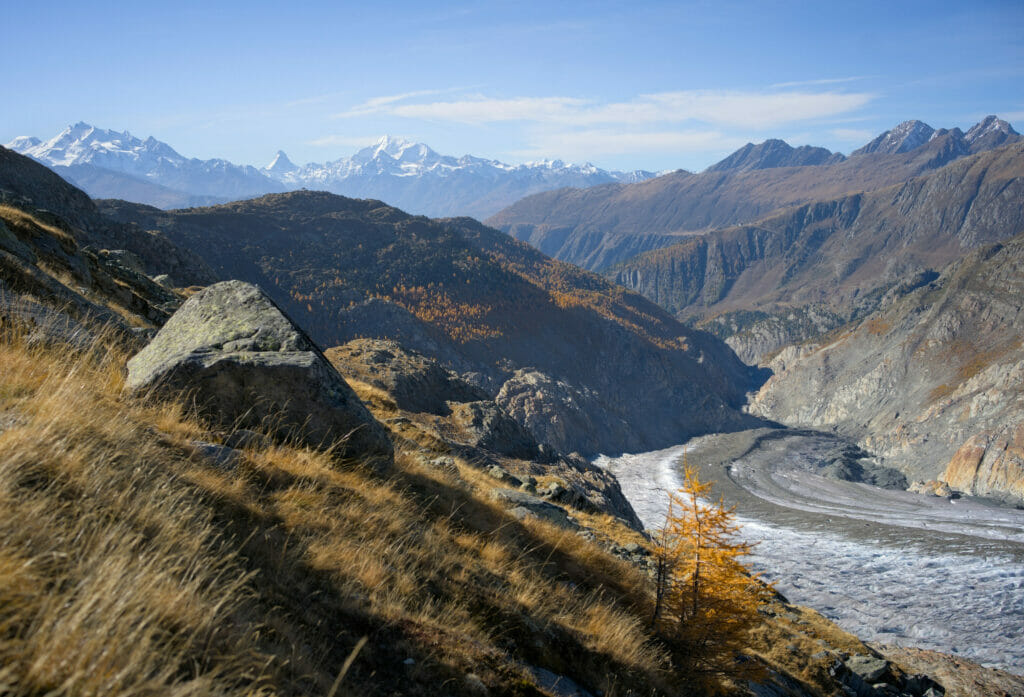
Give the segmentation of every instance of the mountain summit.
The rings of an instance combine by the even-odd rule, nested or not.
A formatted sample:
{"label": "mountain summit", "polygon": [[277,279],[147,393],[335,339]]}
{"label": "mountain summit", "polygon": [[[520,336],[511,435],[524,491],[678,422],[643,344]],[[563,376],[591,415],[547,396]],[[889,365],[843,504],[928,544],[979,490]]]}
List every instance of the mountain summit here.
{"label": "mountain summit", "polygon": [[254,167],[235,165],[223,159],[200,160],[183,156],[169,145],[150,136],[144,140],[129,133],[100,128],[78,121],[47,141],[25,136],[17,138],[6,146],[45,165],[95,198],[123,198],[165,207],[180,207],[248,197],[282,189],[281,185]]}
{"label": "mountain summit", "polygon": [[851,156],[876,153],[894,154],[907,152],[915,149],[928,142],[936,132],[934,128],[918,120],[908,120],[881,134],[864,146],[854,151]]}
{"label": "mountain summit", "polygon": [[806,145],[794,148],[784,141],[777,139],[769,139],[758,145],[749,143],[718,163],[707,168],[706,172],[745,171],[764,169],[829,164],[840,162],[845,159],[841,154],[832,152],[824,148]]}
{"label": "mountain summit", "polygon": [[278,150],[273,160],[264,170],[269,176],[282,175],[295,171],[298,167],[291,161],[283,150]]}
{"label": "mountain summit", "polygon": [[569,187],[582,188],[609,183],[632,183],[652,178],[655,174],[643,171],[623,172],[603,170],[590,164],[577,165],[551,160],[514,165],[470,155],[456,157],[439,154],[424,143],[417,143],[398,137],[385,135],[371,145],[361,149],[351,156],[323,163],[310,163],[287,171],[264,169],[265,173],[289,189],[303,188],[321,190],[353,197],[384,200],[406,211],[440,217],[466,215],[482,218],[525,196],[542,191]]}
{"label": "mountain summit", "polygon": [[1020,134],[1014,130],[1011,124],[993,115],[989,115],[965,133],[965,139],[970,145],[973,152],[995,148],[1008,142],[1014,142],[1021,139]]}

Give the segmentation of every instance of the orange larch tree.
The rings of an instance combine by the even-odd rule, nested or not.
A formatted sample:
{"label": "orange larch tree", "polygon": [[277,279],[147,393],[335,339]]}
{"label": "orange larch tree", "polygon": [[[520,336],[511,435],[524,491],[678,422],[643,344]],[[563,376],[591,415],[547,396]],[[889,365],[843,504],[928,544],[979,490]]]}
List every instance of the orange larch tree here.
{"label": "orange larch tree", "polygon": [[746,667],[756,664],[740,659],[741,650],[746,646],[748,632],[761,620],[757,608],[770,598],[770,587],[750,572],[740,560],[752,550],[752,545],[738,538],[740,527],[735,520],[734,509],[726,507],[721,499],[716,503],[707,499],[712,484],[701,482],[695,470],[684,464],[684,487],[670,495],[670,504],[664,526],[656,535],[656,593],[653,625],[683,647],[682,665],[677,668],[688,673],[709,692],[713,692],[721,676],[751,679],[759,677]]}

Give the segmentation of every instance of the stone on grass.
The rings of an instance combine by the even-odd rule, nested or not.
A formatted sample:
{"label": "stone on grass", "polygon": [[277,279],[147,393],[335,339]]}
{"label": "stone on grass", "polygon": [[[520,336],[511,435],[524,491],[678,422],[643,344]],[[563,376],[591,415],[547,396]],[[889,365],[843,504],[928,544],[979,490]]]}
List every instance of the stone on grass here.
{"label": "stone on grass", "polygon": [[269,430],[279,438],[314,447],[338,446],[335,451],[340,457],[365,459],[378,465],[392,461],[394,449],[385,429],[378,423],[314,343],[259,287],[238,280],[214,284],[188,299],[145,348],[128,361],[127,392],[186,397],[207,417],[224,427]]}

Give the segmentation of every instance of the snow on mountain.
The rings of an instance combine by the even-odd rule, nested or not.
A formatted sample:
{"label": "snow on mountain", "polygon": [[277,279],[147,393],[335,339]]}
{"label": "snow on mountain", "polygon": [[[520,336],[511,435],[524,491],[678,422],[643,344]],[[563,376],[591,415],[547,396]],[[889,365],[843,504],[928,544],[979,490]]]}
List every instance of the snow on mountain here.
{"label": "snow on mountain", "polygon": [[273,160],[264,170],[271,177],[278,175],[282,176],[294,171],[298,168],[288,157],[284,151],[278,150]]}
{"label": "snow on mountain", "polygon": [[1014,130],[1011,124],[993,115],[989,115],[965,133],[965,139],[973,152],[994,148],[1004,144],[1021,140],[1022,136]]}
{"label": "snow on mountain", "polygon": [[875,153],[884,153],[891,154],[907,152],[927,143],[936,131],[928,125],[918,120],[910,120],[901,123],[894,128],[883,133],[863,147],[853,152],[850,156]]}
{"label": "snow on mountain", "polygon": [[23,152],[40,144],[42,142],[39,138],[28,136],[18,136],[8,143],[6,147],[17,152]]}
{"label": "snow on mountain", "polygon": [[183,197],[204,197],[224,201],[284,190],[281,185],[254,167],[235,165],[223,159],[200,160],[184,157],[167,144],[150,137],[143,140],[128,133],[98,128],[80,121],[46,141],[27,137],[17,138],[5,147],[31,157],[64,175],[74,174],[71,178],[77,181],[94,181],[102,177],[107,184],[102,194],[85,189],[92,195],[110,195],[112,182],[122,181],[122,185],[113,187],[113,192],[140,192],[139,181],[155,184],[164,189],[181,193]]}
{"label": "snow on mountain", "polygon": [[1009,123],[991,114],[970,128],[965,135],[958,128],[937,130],[918,120],[906,121],[883,133],[861,148],[853,152],[851,156],[877,153],[896,154],[909,152],[935,141],[948,150],[944,160],[992,149],[1024,139]]}
{"label": "snow on mountain", "polygon": [[585,187],[614,182],[630,183],[652,178],[655,174],[639,170],[628,172],[605,171],[591,164],[577,165],[551,160],[514,165],[467,155],[458,158],[439,154],[426,145],[391,136],[385,136],[351,156],[324,163],[311,163],[290,169],[266,167],[264,173],[290,188],[322,189],[348,196],[380,199],[410,212],[435,216],[469,215],[482,219],[521,198],[545,190],[567,187]]}
{"label": "snow on mountain", "polygon": [[458,158],[439,154],[424,144],[387,135],[350,156],[323,163],[295,164],[280,149],[268,166],[261,168],[234,164],[222,159],[199,160],[182,156],[170,146],[151,137],[142,140],[126,132],[101,129],[80,121],[46,141],[23,135],[6,144],[8,148],[36,159],[81,186],[94,197],[118,197],[159,206],[183,206],[240,199],[300,188],[318,189],[354,197],[379,199],[413,213],[435,216],[474,216],[482,219],[527,195],[562,187],[587,187],[611,182],[633,183],[656,176],[646,171],[608,172],[590,164],[574,165],[555,160],[514,165],[467,155]]}

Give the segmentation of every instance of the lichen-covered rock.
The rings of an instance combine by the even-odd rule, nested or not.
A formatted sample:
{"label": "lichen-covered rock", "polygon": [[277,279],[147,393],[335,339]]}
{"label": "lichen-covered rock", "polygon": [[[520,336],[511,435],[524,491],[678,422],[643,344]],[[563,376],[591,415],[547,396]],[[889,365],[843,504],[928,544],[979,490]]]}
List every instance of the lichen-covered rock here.
{"label": "lichen-covered rock", "polygon": [[224,426],[251,426],[273,429],[279,436],[315,446],[328,446],[337,442],[340,456],[390,460],[394,451],[387,434],[312,341],[258,287],[238,280],[215,284],[193,296],[170,318],[151,343],[129,361],[125,390],[134,393],[151,391],[163,394],[188,395],[205,415]]}

